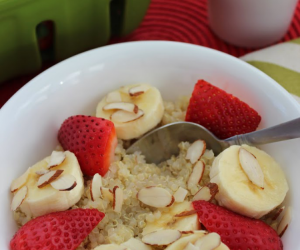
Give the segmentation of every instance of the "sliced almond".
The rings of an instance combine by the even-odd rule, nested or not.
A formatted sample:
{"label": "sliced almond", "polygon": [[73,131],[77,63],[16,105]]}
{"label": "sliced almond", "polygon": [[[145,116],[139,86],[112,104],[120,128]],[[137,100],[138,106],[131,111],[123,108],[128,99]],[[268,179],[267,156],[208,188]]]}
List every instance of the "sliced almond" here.
{"label": "sliced almond", "polygon": [[137,113],[133,113],[121,110],[119,110],[113,113],[110,118],[113,122],[125,123],[129,122],[134,121],[140,118],[144,115],[144,111],[140,109],[139,109]]}
{"label": "sliced almond", "polygon": [[287,207],[289,208],[285,209],[284,214],[278,226],[277,231],[278,235],[281,237],[282,237],[288,227],[289,223],[290,225],[292,214],[291,207]]}
{"label": "sliced almond", "polygon": [[183,234],[194,234],[194,231],[179,231]]}
{"label": "sliced almond", "polygon": [[145,85],[140,85],[130,88],[128,92],[130,96],[135,97],[145,93],[148,89],[149,91],[149,87]]}
{"label": "sliced almond", "polygon": [[193,169],[189,177],[187,184],[188,188],[190,189],[198,184],[201,180],[202,179],[205,168],[205,166],[204,162],[200,160],[200,161],[197,162],[193,168]]}
{"label": "sliced almond", "polygon": [[43,170],[39,170],[35,172],[37,175],[41,176],[51,171],[47,169],[41,169]]}
{"label": "sliced almond", "polygon": [[22,204],[26,197],[28,192],[28,190],[27,186],[23,186],[22,188],[17,191],[14,195],[13,200],[12,198],[11,209],[12,211],[16,211],[17,208]]}
{"label": "sliced almond", "polygon": [[73,175],[68,174],[64,174],[66,175],[63,175],[54,181],[53,180],[50,184],[53,188],[58,190],[61,191],[69,191],[76,187],[77,184],[76,179]]}
{"label": "sliced almond", "polygon": [[199,248],[194,245],[193,244],[189,242],[183,250],[199,250]]}
{"label": "sliced almond", "polygon": [[210,233],[206,235],[197,240],[194,244],[198,249],[205,250],[212,250],[216,248],[221,245],[221,239],[219,234],[215,233]]}
{"label": "sliced almond", "polygon": [[66,157],[65,152],[61,151],[53,151],[50,157],[50,160],[48,164],[47,168],[50,169],[54,167],[59,166],[61,164],[62,164]]}
{"label": "sliced almond", "polygon": [[197,162],[204,153],[206,149],[206,145],[205,141],[201,140],[196,140],[196,141],[192,143],[190,147],[188,148],[186,156],[186,159],[191,160],[189,161],[193,164]]}
{"label": "sliced almond", "polygon": [[[282,213],[285,208],[285,206],[284,206],[280,208],[272,218],[272,220],[277,220],[277,219],[281,220],[282,218],[282,217],[283,213]],[[279,217],[280,215],[281,217],[281,218]]]}
{"label": "sliced almond", "polygon": [[150,89],[148,86],[144,85],[139,85],[134,87],[133,87],[128,90],[128,94],[133,97],[139,96],[139,95],[143,94]]}
{"label": "sliced almond", "polygon": [[185,189],[181,187],[180,186],[174,194],[175,203],[176,202],[183,202],[185,198],[188,193],[189,192]]}
{"label": "sliced almond", "polygon": [[139,108],[138,107],[138,106],[132,103],[124,102],[116,102],[114,103],[110,103],[104,106],[103,109],[104,111],[111,110],[121,110],[126,111],[132,113],[138,113]]}
{"label": "sliced almond", "polygon": [[218,192],[219,191],[218,186],[216,183],[208,183],[207,185],[202,187],[194,196],[192,200],[193,201],[199,200],[210,201],[213,199]]}
{"label": "sliced almond", "polygon": [[152,250],[152,248],[144,243],[139,239],[135,238],[132,238],[127,241],[121,244],[121,246],[127,247],[128,249],[133,250]]}
{"label": "sliced almond", "polygon": [[241,147],[239,150],[239,158],[240,164],[242,168],[251,182],[262,189],[264,189],[264,175],[260,166],[259,163],[254,155],[245,149]]}
{"label": "sliced almond", "polygon": [[65,170],[57,169],[59,170],[54,170],[50,171],[47,173],[41,176],[40,177],[37,183],[39,189],[40,188],[41,188],[52,182],[58,178],[63,172]]}
{"label": "sliced almond", "polygon": [[116,91],[114,91],[109,93],[108,93],[106,97],[106,102],[108,103],[121,102],[122,100],[120,92]]}
{"label": "sliced almond", "polygon": [[143,203],[150,206],[158,208],[168,207],[172,205],[174,203],[175,199],[166,189],[159,187],[148,187],[141,189],[137,194],[137,199],[139,200]]}
{"label": "sliced almond", "polygon": [[175,215],[175,217],[184,217],[192,215],[197,213],[197,211],[195,210],[192,210],[188,211],[184,211],[180,213]]}
{"label": "sliced almond", "polygon": [[118,213],[120,213],[122,208],[124,198],[123,195],[123,190],[117,186],[116,185],[113,189],[113,198],[114,196],[113,203],[113,210]]}
{"label": "sliced almond", "polygon": [[107,188],[101,187],[100,190],[101,188],[102,197],[108,199],[109,201],[113,201],[114,198],[113,193],[109,188]]}
{"label": "sliced almond", "polygon": [[153,246],[166,246],[174,242],[180,238],[182,234],[177,230],[168,229],[164,230],[161,230],[152,232],[143,236],[142,240],[145,244]]}
{"label": "sliced almond", "polygon": [[28,168],[25,173],[24,173],[19,177],[16,179],[12,181],[10,189],[12,191],[10,192],[14,192],[18,190],[23,186],[24,186],[27,181],[31,168]]}
{"label": "sliced almond", "polygon": [[102,182],[102,178],[98,173],[94,175],[90,185],[90,193],[92,201],[94,201],[102,196],[101,190]]}

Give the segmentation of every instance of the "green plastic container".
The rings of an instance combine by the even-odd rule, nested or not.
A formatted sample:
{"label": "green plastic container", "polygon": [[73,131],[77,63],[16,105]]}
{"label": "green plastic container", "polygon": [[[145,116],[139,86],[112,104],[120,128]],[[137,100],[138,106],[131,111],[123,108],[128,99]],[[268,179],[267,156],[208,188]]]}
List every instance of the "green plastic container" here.
{"label": "green plastic container", "polygon": [[42,30],[43,22],[51,23],[53,27],[53,34],[52,55],[55,62],[60,61],[78,53],[107,44],[112,34],[120,36],[126,35],[135,29],[139,25],[145,14],[151,0],[0,0],[0,83],[14,77],[25,74],[36,72],[42,67],[43,60],[36,31]]}

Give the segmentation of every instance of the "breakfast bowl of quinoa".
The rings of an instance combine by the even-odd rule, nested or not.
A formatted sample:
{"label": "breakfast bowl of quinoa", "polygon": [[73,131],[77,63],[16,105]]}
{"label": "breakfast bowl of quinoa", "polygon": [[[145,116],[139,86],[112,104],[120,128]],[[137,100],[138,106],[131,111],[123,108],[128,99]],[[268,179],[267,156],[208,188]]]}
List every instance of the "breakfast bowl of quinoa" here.
{"label": "breakfast bowl of quinoa", "polygon": [[36,77],[10,99],[0,112],[1,121],[0,148],[3,169],[1,177],[3,204],[0,217],[1,224],[0,245],[1,249],[147,250],[240,249],[300,249],[300,240],[297,236],[297,229],[300,224],[297,194],[299,170],[297,166],[300,159],[298,151],[300,144],[298,139],[256,147],[246,145],[230,147],[217,156],[201,137],[195,141],[183,141],[178,144],[179,153],[158,164],[147,161],[141,152],[127,153],[126,149],[136,140],[155,128],[178,121],[187,121],[203,125],[220,138],[224,138],[265,128],[297,118],[300,114],[298,103],[281,87],[273,80],[255,68],[231,56],[204,47],[172,42],[136,42],[104,47],[81,54],[60,63]]}

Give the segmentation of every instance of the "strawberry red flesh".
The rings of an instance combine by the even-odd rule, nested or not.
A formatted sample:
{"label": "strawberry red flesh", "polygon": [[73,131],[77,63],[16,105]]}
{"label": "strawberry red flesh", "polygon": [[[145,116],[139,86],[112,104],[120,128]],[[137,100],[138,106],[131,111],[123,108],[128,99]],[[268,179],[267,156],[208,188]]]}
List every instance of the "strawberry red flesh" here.
{"label": "strawberry red flesh", "polygon": [[280,238],[277,234],[275,230],[260,220],[250,218],[237,214],[222,207],[218,206],[206,201],[199,200],[193,202],[194,209],[196,210],[200,221],[206,228],[210,232],[218,233],[221,237],[222,242],[228,246],[232,250],[282,250],[283,246]]}
{"label": "strawberry red flesh", "polygon": [[14,236],[10,243],[11,250],[63,250],[61,249],[75,250],[88,235],[98,224],[104,218],[104,213],[100,212],[96,209],[74,209],[66,211],[53,213],[38,217],[30,221],[20,228]]}
{"label": "strawberry red flesh", "polygon": [[114,125],[111,121],[96,117],[77,115],[69,118],[64,121],[58,133],[58,139],[64,149],[73,152],[76,156],[80,165],[82,172],[86,175],[92,176],[97,173],[103,176],[105,175],[113,158],[115,149],[117,145],[117,139]]}
{"label": "strawberry red flesh", "polygon": [[205,127],[220,139],[224,139],[236,135],[251,132],[256,130],[261,120],[260,115],[252,108],[247,104],[230,94],[203,80],[199,80],[195,86],[188,107],[185,119],[187,121],[199,124]]}

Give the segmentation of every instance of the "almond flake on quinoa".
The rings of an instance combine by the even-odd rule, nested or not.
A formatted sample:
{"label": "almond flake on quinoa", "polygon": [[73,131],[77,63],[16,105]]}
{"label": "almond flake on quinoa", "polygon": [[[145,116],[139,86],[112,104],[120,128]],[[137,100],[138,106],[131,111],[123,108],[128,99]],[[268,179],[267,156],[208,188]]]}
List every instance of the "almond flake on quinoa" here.
{"label": "almond flake on quinoa", "polygon": [[99,188],[101,189],[102,197],[110,201],[113,201],[114,198],[113,191],[108,188],[103,187]]}
{"label": "almond flake on quinoa", "polygon": [[174,202],[175,200],[174,196],[169,193],[166,189],[159,187],[151,186],[153,187],[149,187],[143,188],[137,193],[137,199],[141,201],[143,203],[152,207],[160,208],[167,207],[171,206]]}
{"label": "almond flake on quinoa", "polygon": [[188,180],[187,183],[188,188],[190,189],[197,185],[201,180],[202,179],[205,168],[205,166],[204,162],[200,160],[200,161],[197,162],[193,168]]}
{"label": "almond flake on quinoa", "polygon": [[199,200],[210,201],[213,199],[218,192],[218,185],[215,183],[209,183],[205,186],[204,186],[201,188],[199,190],[194,196],[192,200],[193,201]]}
{"label": "almond flake on quinoa", "polygon": [[191,160],[189,161],[193,164],[197,162],[204,153],[206,149],[206,142],[202,140],[196,140],[196,141],[192,143],[190,147],[188,148],[186,156],[186,159]]}
{"label": "almond flake on quinoa", "polygon": [[102,184],[102,178],[97,172],[93,177],[93,178],[90,184],[90,193],[92,201],[94,201],[102,196],[101,188]]}
{"label": "almond flake on quinoa", "polygon": [[120,213],[122,209],[123,201],[124,197],[123,196],[123,190],[117,186],[116,185],[113,189],[113,210],[118,213]]}

